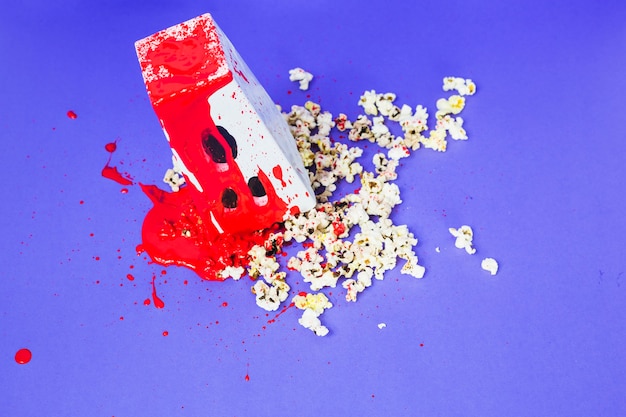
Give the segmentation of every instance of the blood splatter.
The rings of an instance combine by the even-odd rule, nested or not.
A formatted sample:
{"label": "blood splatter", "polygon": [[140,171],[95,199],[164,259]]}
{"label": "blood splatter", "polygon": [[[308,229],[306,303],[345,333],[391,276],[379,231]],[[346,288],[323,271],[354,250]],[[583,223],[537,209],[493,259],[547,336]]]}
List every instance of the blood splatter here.
{"label": "blood splatter", "polygon": [[116,142],[110,142],[105,145],[105,150],[110,154],[106,164],[103,168],[101,174],[104,177],[112,180],[122,185],[133,185],[132,178],[128,174],[124,174],[120,173],[116,167],[110,165],[113,153],[117,150],[117,146]]}
{"label": "blood splatter", "polygon": [[155,307],[159,309],[163,308],[165,304],[164,303],[158,296],[156,290],[155,282],[156,276],[153,276],[151,281],[152,285],[152,296],[153,302]]}

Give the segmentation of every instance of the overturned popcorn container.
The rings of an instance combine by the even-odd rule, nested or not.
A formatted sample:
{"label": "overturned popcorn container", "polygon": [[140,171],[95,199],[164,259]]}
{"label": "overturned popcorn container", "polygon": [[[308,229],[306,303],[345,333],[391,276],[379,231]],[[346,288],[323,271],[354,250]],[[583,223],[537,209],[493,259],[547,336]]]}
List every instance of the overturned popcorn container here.
{"label": "overturned popcorn container", "polygon": [[184,190],[207,222],[211,223],[217,233],[238,233],[266,228],[294,213],[307,211],[315,206],[315,198],[308,175],[287,124],[277,107],[252,73],[228,39],[209,14],[205,14],[137,41],[135,45],[144,80],[150,100],[172,150],[174,164],[185,178]]}

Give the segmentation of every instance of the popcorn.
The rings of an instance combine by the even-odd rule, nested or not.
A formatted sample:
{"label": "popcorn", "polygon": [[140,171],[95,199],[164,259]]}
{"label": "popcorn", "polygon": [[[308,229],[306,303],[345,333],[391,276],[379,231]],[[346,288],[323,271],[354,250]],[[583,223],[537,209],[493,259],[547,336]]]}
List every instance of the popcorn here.
{"label": "popcorn", "polygon": [[281,303],[287,299],[290,288],[288,284],[285,283],[283,279],[275,279],[270,286],[262,280],[258,280],[251,289],[252,293],[256,295],[256,301],[257,305],[267,311],[277,311]]}
{"label": "popcorn", "polygon": [[163,182],[167,183],[174,192],[179,191],[180,187],[185,184],[186,181],[180,172],[176,172],[174,169],[168,169],[164,175]]}
{"label": "popcorn", "polygon": [[[421,279],[426,272],[414,251],[417,241],[406,225],[395,225],[390,217],[394,208],[402,202],[399,188],[393,181],[397,179],[400,160],[409,156],[411,152],[422,147],[442,152],[447,149],[447,137],[457,140],[467,140],[462,118],[457,115],[465,105],[465,96],[473,94],[475,87],[470,80],[449,77],[444,80],[444,91],[456,90],[459,94],[437,100],[436,124],[429,130],[427,109],[422,106],[395,105],[396,95],[391,93],[379,94],[372,90],[364,92],[358,103],[366,112],[351,122],[343,112],[334,118],[317,103],[308,100],[303,106],[293,106],[283,116],[288,124],[305,167],[309,168],[309,178],[318,202],[314,209],[285,217],[282,232],[272,234],[265,244],[253,247],[249,252],[248,275],[256,280],[252,288],[258,306],[269,311],[276,311],[287,298],[290,288],[276,258],[284,243],[294,241],[304,247],[287,261],[287,269],[299,272],[314,293],[302,292],[292,298],[294,306],[303,311],[299,323],[321,337],[329,333],[319,318],[332,305],[322,290],[339,286],[344,289],[346,302],[355,302],[359,294],[372,286],[374,279],[382,280],[386,272],[396,268],[399,259],[404,261],[399,272]],[[367,171],[358,161],[364,150],[330,139],[333,128],[340,132],[348,131],[348,139],[352,141],[366,140],[382,148],[372,158],[374,172]],[[471,253],[475,252],[472,243],[473,232],[469,226],[462,226],[458,229],[450,228],[450,233],[456,238],[455,245]],[[357,191],[331,201],[341,180],[352,183],[358,179],[360,187]],[[241,268],[226,268],[220,276],[238,279],[246,272]],[[301,69],[290,70],[290,79],[308,82]],[[388,125],[396,122],[404,135],[396,137]],[[485,266],[493,267],[491,261],[484,260]],[[387,325],[380,323],[379,329]]]}
{"label": "popcorn", "polygon": [[456,90],[461,96],[469,95],[473,95],[476,91],[476,86],[471,79],[465,79],[457,77],[445,77],[443,80],[443,90],[446,91]]}
{"label": "popcorn", "polygon": [[169,185],[173,192],[177,192],[186,182],[186,181],[183,175],[184,168],[178,158],[174,154],[172,157],[173,168],[167,170],[164,176],[163,181]]}
{"label": "popcorn", "polygon": [[238,280],[243,276],[245,272],[244,268],[240,266],[236,267],[231,266],[227,266],[225,269],[220,272],[220,275],[222,279],[233,278],[234,280]]}
{"label": "popcorn", "polygon": [[492,258],[486,258],[482,260],[481,264],[481,268],[491,273],[492,276],[497,274],[498,268],[499,266],[496,260]]}
{"label": "popcorn", "polygon": [[443,116],[447,114],[456,114],[460,113],[463,109],[465,105],[465,98],[459,95],[453,95],[447,99],[443,98],[437,100],[436,104],[437,110],[436,115],[438,118]]}
{"label": "popcorn", "polygon": [[455,246],[460,249],[465,249],[468,254],[474,254],[476,251],[476,249],[472,247],[473,232],[470,226],[464,225],[459,228],[460,229],[449,228],[449,232],[456,238],[455,242]]}
{"label": "popcorn", "polygon": [[332,304],[323,293],[312,294],[308,293],[301,293],[294,297],[292,301],[296,308],[304,311],[299,321],[302,326],[311,330],[318,336],[323,336],[328,335],[329,329],[322,325],[318,317],[327,309],[331,308]]}
{"label": "popcorn", "polygon": [[298,81],[300,90],[308,90],[309,84],[313,78],[312,74],[306,71],[301,68],[296,68],[289,70],[289,81]]}
{"label": "popcorn", "polygon": [[370,90],[365,92],[360,98],[358,104],[363,107],[366,114],[373,115],[378,115],[378,109],[376,105],[377,99],[378,101],[378,96],[374,90]]}

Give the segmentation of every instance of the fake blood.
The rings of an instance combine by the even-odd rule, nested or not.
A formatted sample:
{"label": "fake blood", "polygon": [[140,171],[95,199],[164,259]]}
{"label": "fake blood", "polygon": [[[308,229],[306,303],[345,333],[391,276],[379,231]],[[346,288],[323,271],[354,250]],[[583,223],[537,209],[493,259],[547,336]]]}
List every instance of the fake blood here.
{"label": "fake blood", "polygon": [[101,174],[104,177],[112,180],[122,185],[133,185],[133,182],[127,174],[124,175],[120,173],[116,167],[110,165],[113,153],[117,150],[117,146],[116,142],[110,142],[105,145],[105,149],[110,155],[105,167],[103,167]]}
{"label": "fake blood", "polygon": [[283,179],[283,175],[282,168],[280,165],[276,165],[272,170],[273,174],[277,180],[281,181],[281,185],[285,188],[287,184],[286,183]]}
{"label": "fake blood", "polygon": [[29,362],[32,358],[32,354],[30,350],[25,348],[21,348],[23,349],[18,350],[15,355],[15,361],[19,364],[25,364]]}
{"label": "fake blood", "polygon": [[155,282],[156,276],[152,276],[152,296],[153,302],[155,307],[159,309],[163,308],[165,304],[164,303],[158,296],[156,290]]}

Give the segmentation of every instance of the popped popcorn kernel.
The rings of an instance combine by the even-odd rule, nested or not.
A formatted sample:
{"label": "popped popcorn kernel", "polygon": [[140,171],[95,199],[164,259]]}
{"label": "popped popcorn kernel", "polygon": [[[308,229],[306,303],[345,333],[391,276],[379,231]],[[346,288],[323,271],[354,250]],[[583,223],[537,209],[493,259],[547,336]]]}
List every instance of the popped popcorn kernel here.
{"label": "popped popcorn kernel", "polygon": [[313,75],[300,67],[289,70],[289,81],[299,81],[299,89],[304,90],[308,90],[309,84],[313,78]]}
{"label": "popped popcorn kernel", "polygon": [[481,261],[481,268],[484,270],[489,271],[492,276],[497,274],[499,266],[496,260],[492,258],[486,258]]}
{"label": "popped popcorn kernel", "polygon": [[183,176],[184,168],[178,158],[174,155],[172,155],[172,160],[173,168],[167,169],[164,176],[163,181],[169,185],[173,192],[178,192],[182,186],[187,182]]}
{"label": "popped popcorn kernel", "polygon": [[456,115],[462,111],[465,105],[465,98],[459,95],[453,95],[447,99],[443,98],[437,100],[436,105],[437,109],[436,115],[438,118],[443,116],[447,114],[452,114]]}
{"label": "popped popcorn kernel", "polygon": [[455,246],[460,249],[465,249],[468,254],[473,254],[477,251],[472,245],[473,235],[473,231],[471,227],[466,225],[464,225],[457,229],[449,228],[449,232],[456,238],[455,242]]}

